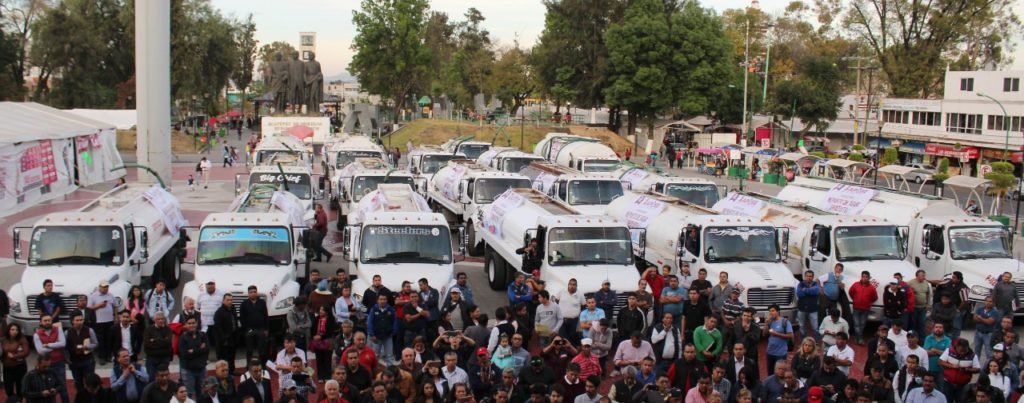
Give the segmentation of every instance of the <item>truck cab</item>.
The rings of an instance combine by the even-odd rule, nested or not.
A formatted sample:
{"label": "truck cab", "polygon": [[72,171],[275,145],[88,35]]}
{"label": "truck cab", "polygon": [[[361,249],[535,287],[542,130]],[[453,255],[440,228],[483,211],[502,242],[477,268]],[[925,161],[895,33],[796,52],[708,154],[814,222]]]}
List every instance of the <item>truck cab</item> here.
{"label": "truck cab", "polygon": [[422,192],[425,192],[431,176],[447,164],[449,160],[458,159],[466,159],[465,154],[454,153],[446,151],[439,147],[433,146],[421,146],[408,153],[407,171],[416,177],[416,189]]}
{"label": "truck cab", "polygon": [[324,161],[326,165],[325,173],[329,173],[332,178],[331,183],[337,183],[335,176],[338,170],[343,169],[358,158],[376,158],[393,163],[390,159],[390,155],[380,146],[368,137],[359,135],[350,135],[342,137],[325,148]]}
{"label": "truck cab", "polygon": [[55,291],[61,294],[65,309],[56,320],[67,321],[79,295],[90,295],[103,279],[110,283],[109,292],[113,294],[121,308],[132,286],[142,285],[144,278],[164,280],[169,289],[177,287],[181,271],[181,259],[185,253],[185,238],[181,228],[187,225],[176,197],[160,187],[140,184],[126,184],[109,191],[78,210],[47,214],[30,227],[14,227],[13,237],[15,262],[26,265],[19,282],[8,291],[11,307],[9,322],[20,324],[27,335],[38,326],[39,313],[35,305],[36,296],[43,293],[43,280],[52,279]]}
{"label": "truck cab", "polygon": [[292,307],[300,289],[299,278],[308,278],[309,264],[308,225],[312,224],[313,212],[307,211],[298,197],[272,184],[254,184],[247,192],[237,197],[227,212],[209,214],[198,230],[195,262],[195,279],[183,288],[183,297],[197,298],[208,281],[215,281],[219,290],[232,294],[236,309],[247,297],[247,289],[251,284],[257,287],[260,298],[266,301],[273,328],[283,332],[285,315]]}
{"label": "truck cab", "polygon": [[771,304],[777,304],[785,314],[796,309],[794,281],[792,274],[785,262],[788,256],[789,228],[776,227],[751,217],[720,214],[713,210],[659,193],[649,192],[641,193],[631,192],[609,204],[607,210],[609,215],[629,223],[632,231],[644,231],[646,248],[640,248],[639,236],[632,236],[638,271],[650,265],[660,268],[667,264],[676,274],[683,263],[688,263],[694,273],[702,269],[707,269],[709,281],[716,282],[721,272],[730,274],[730,283],[741,292],[740,299],[746,305],[765,312]]}
{"label": "truck cab", "polygon": [[413,176],[405,171],[397,171],[391,168],[385,161],[378,158],[356,158],[354,161],[336,173],[337,180],[334,184],[334,188],[337,193],[332,196],[339,201],[339,217],[337,224],[338,230],[342,230],[346,224],[349,215],[356,209],[362,198],[377,189],[380,184],[404,184],[410,186],[415,186]]}
{"label": "truck cab", "polygon": [[482,240],[478,235],[481,230],[481,208],[490,203],[508,189],[515,188],[529,188],[533,185],[528,178],[517,173],[508,173],[491,170],[470,160],[450,160],[447,165],[432,176],[428,189],[428,201],[447,217],[450,224],[465,224],[468,234],[469,244],[468,251],[471,256],[482,256]]}
{"label": "truck cab", "polygon": [[[349,263],[349,272],[353,282],[353,291],[356,296],[368,287],[374,275],[381,275],[385,286],[391,289],[401,289],[401,281],[418,278],[427,278],[430,284],[440,288],[449,283],[453,276],[456,251],[453,247],[452,231],[443,215],[432,211],[424,198],[417,193],[407,184],[382,184],[361,199],[343,230],[344,257]],[[464,231],[458,227],[460,256],[464,247]]]}
{"label": "truck cab", "polygon": [[[576,278],[580,293],[592,293],[598,291],[605,280],[609,281],[612,289],[618,291],[619,299],[616,311],[625,305],[626,291],[635,290],[640,277],[634,266],[630,230],[624,222],[608,216],[584,214],[570,206],[533,189],[509,189],[489,206],[484,207],[484,267],[491,289],[502,290],[521,272],[522,256],[516,253],[516,249],[524,247],[535,237],[538,241],[543,262],[539,270],[540,280],[545,281],[547,290],[554,295],[567,286],[569,279]],[[529,276],[534,273],[523,273]]]}
{"label": "truck cab", "polygon": [[253,167],[248,174],[237,174],[235,178],[235,196],[242,194],[246,189],[250,189],[254,185],[274,185],[294,195],[300,200],[303,207],[309,211],[313,211],[313,203],[324,198],[323,190],[325,183],[322,175],[314,175],[308,165],[300,163],[292,166],[267,166],[263,165]]}
{"label": "truck cab", "polygon": [[475,160],[481,155],[493,147],[490,142],[467,140],[461,141],[457,139],[452,139],[445,143],[441,147],[450,153],[461,154],[465,156],[466,158]]}
{"label": "truck cab", "polygon": [[649,168],[627,165],[622,165],[612,173],[612,176],[618,177],[620,181],[634,191],[641,192],[655,192],[707,208],[714,206],[726,193],[726,187],[704,178],[686,178],[667,175],[654,168]]}
{"label": "truck cab", "polygon": [[611,172],[618,168],[621,161],[612,149],[595,138],[561,133],[549,133],[535,146],[534,153],[541,156],[548,161],[586,173],[604,173]]}
{"label": "truck cab", "polygon": [[311,164],[313,160],[313,154],[302,141],[290,136],[282,135],[264,137],[252,152],[251,164],[256,166],[263,165],[274,165],[280,162],[287,163],[291,163],[295,161],[302,161],[307,164]]}
{"label": "truck cab", "polygon": [[493,147],[489,150],[479,156],[476,160],[478,164],[489,167],[498,171],[512,173],[518,173],[525,167],[534,161],[540,161],[544,159],[536,154],[527,153],[520,151],[516,148],[508,147]]}
{"label": "truck cab", "polygon": [[569,205],[584,214],[593,215],[599,215],[603,214],[605,206],[612,201],[623,195],[623,185],[618,179],[608,174],[586,174],[577,170],[552,163],[538,161],[532,163],[520,172],[533,182],[533,188]]}

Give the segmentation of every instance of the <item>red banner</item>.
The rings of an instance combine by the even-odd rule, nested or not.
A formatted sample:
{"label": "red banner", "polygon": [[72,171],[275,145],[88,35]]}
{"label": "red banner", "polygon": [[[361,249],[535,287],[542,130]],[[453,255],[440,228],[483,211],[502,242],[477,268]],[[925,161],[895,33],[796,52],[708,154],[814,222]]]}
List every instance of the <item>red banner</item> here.
{"label": "red banner", "polygon": [[934,155],[938,156],[958,159],[965,156],[969,159],[977,159],[980,155],[980,151],[978,148],[961,146],[959,150],[955,149],[952,145],[933,143],[927,143],[925,146],[925,153],[929,155]]}
{"label": "red banner", "polygon": [[[1003,160],[1004,156],[1004,151],[1001,149],[982,149],[981,155],[985,158],[992,160]],[[1014,151],[1009,151],[1009,161],[1016,163],[1021,163],[1024,159],[1024,152]]]}

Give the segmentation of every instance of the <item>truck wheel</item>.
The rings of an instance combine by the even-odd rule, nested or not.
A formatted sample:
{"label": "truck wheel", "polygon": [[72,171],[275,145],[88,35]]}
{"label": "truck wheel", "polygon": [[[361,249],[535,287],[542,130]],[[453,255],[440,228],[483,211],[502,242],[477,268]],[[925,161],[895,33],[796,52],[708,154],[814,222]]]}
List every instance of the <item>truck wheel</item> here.
{"label": "truck wheel", "polygon": [[470,256],[476,257],[480,256],[484,253],[483,248],[482,241],[479,245],[475,243],[476,236],[475,233],[475,228],[472,222],[468,222],[466,228],[468,239],[469,245],[467,245],[467,251]]}
{"label": "truck wheel", "polygon": [[181,276],[181,264],[178,258],[178,249],[173,249],[163,258],[164,265],[162,273],[161,273],[166,285],[167,289],[176,289],[179,284]]}
{"label": "truck wheel", "polygon": [[501,290],[505,285],[506,272],[503,267],[497,267],[497,261],[501,258],[495,259],[494,252],[491,247],[485,245],[484,256],[484,268],[488,277],[489,285],[492,290]]}
{"label": "truck wheel", "polygon": [[339,231],[343,231],[345,226],[347,222],[347,216],[341,214],[341,210],[339,208],[339,213],[337,222],[336,223],[336,229]]}

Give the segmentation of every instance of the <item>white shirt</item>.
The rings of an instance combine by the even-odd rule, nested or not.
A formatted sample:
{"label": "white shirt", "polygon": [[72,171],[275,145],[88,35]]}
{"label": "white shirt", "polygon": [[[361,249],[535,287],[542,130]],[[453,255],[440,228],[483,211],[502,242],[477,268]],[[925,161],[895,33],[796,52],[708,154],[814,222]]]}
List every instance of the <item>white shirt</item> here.
{"label": "white shirt", "polygon": [[682,350],[680,340],[676,338],[671,328],[659,332],[653,328],[650,341],[652,345],[660,342],[663,340],[665,341],[661,359],[662,358],[667,359],[674,359],[674,355],[677,349]]}
{"label": "white shirt", "polygon": [[201,323],[201,331],[206,332],[209,326],[214,324],[214,319],[215,313],[222,305],[224,292],[216,289],[212,295],[204,290],[199,295],[196,302],[196,309],[200,311]]}
{"label": "white shirt", "polygon": [[448,367],[443,365],[441,374],[448,380],[448,385],[454,385],[457,383],[464,383],[468,385],[469,382],[468,375],[463,369],[457,366],[455,367],[454,371],[449,372]]}
{"label": "white shirt", "polygon": [[280,350],[276,357],[275,362],[276,366],[281,366],[289,369],[284,371],[278,370],[279,372],[283,372],[290,371],[291,362],[294,357],[298,357],[301,359],[304,366],[307,365],[306,354],[303,350],[296,347],[293,353],[288,353],[286,349]]}
{"label": "white shirt", "polygon": [[555,297],[562,314],[563,318],[578,318],[585,302],[583,298],[583,294],[578,291],[575,293],[569,293],[567,289],[562,289]]}
{"label": "white shirt", "polygon": [[114,312],[120,307],[117,307],[115,297],[110,293],[101,294],[97,291],[90,294],[87,300],[87,305],[92,306],[100,303],[103,301],[107,301],[107,305],[105,307],[94,310],[96,317],[96,323],[110,323],[114,321]]}
{"label": "white shirt", "polygon": [[736,360],[736,364],[735,362],[734,367],[735,374],[737,381],[739,378],[740,372],[741,372],[745,365],[745,360]]}
{"label": "white shirt", "polygon": [[946,362],[955,366],[959,368],[965,368],[969,367],[973,368],[980,369],[980,364],[976,354],[973,354],[972,360],[969,361],[956,359],[949,354],[950,349],[946,349],[941,355],[939,360]]}
{"label": "white shirt", "polygon": [[906,364],[906,358],[911,355],[916,355],[919,360],[919,366],[927,366],[928,360],[927,350],[926,350],[920,345],[915,349],[911,349],[909,346],[897,347],[896,352],[897,362],[900,368],[904,367]]}
{"label": "white shirt", "polygon": [[894,333],[893,329],[888,330],[887,338],[894,343],[898,350],[901,346],[908,346],[907,335],[907,331],[902,331],[898,334]]}
{"label": "white shirt", "polygon": [[[832,345],[828,350],[826,354],[828,356],[834,357],[838,359],[847,360],[854,362],[855,360],[855,354],[854,349],[847,345],[845,349],[840,350],[837,345]],[[851,367],[837,364],[837,368],[842,371],[846,374],[849,375],[850,368]]]}
{"label": "white shirt", "polygon": [[128,351],[129,355],[135,354],[131,347],[132,342],[131,337],[131,329],[130,325],[128,326],[119,326],[120,331],[121,335],[121,347]]}

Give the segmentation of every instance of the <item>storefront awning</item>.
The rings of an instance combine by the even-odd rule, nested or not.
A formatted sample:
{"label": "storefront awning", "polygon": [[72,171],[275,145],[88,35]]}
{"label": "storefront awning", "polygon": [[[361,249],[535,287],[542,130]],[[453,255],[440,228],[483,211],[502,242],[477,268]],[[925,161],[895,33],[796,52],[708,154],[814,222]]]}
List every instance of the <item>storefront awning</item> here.
{"label": "storefront awning", "polygon": [[933,143],[929,143],[925,145],[925,154],[951,158],[962,159],[966,157],[966,159],[977,159],[980,155],[980,149],[973,147],[962,146],[957,150],[953,145]]}
{"label": "storefront awning", "polygon": [[[993,160],[1004,160],[1004,149],[987,149],[982,149],[981,157]],[[1010,151],[1008,156],[1010,161],[1016,163],[1021,163],[1024,159],[1024,152]]]}
{"label": "storefront awning", "polygon": [[903,141],[898,150],[900,152],[916,154],[925,154],[925,143],[916,141]]}

